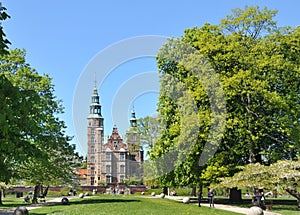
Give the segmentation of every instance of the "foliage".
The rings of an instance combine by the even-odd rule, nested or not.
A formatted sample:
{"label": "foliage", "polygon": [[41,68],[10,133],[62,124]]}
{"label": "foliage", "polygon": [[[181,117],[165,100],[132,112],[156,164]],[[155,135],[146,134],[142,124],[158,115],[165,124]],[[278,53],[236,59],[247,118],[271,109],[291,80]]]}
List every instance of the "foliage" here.
{"label": "foliage", "polygon": [[83,162],[81,168],[83,169],[87,169],[87,162]]}
{"label": "foliage", "polygon": [[159,182],[156,176],[156,172],[157,172],[155,165],[154,166],[152,162],[149,162],[149,160],[147,160],[142,164],[143,174],[143,184],[147,186],[155,187],[159,185]]}
{"label": "foliage", "polygon": [[11,17],[5,12],[6,10],[6,8],[2,6],[1,1],[0,3],[0,55],[5,54],[9,53],[8,52],[8,45],[10,44],[9,40],[5,38],[6,34],[4,33],[3,28],[1,24],[2,24],[2,21],[6,20],[6,19]]}
{"label": "foliage", "polygon": [[288,189],[293,189],[298,186],[300,186],[300,161],[283,160],[285,161],[279,161],[269,166],[267,166],[257,163],[254,164],[252,163],[239,168],[243,169],[232,177],[224,178],[222,180],[221,186],[224,186],[230,188],[236,187],[240,188],[244,187],[253,188],[266,188],[271,190],[275,188]]}
{"label": "foliage", "polygon": [[141,185],[142,183],[142,182],[140,178],[136,176],[134,176],[124,179],[124,182],[128,185]]}
{"label": "foliage", "polygon": [[279,188],[287,191],[291,195],[298,199],[298,205],[300,202],[300,193],[296,190],[300,185],[300,160],[296,161],[288,160],[283,160],[267,166],[257,163],[254,164],[252,163],[245,166],[241,167],[242,171],[238,172],[232,177],[223,178],[219,186],[222,186],[230,188],[238,187],[239,188],[246,188],[244,187],[253,188],[257,188],[261,189],[265,188],[269,190],[273,190]]}
{"label": "foliage", "polygon": [[63,113],[63,108],[60,101],[55,98],[54,91],[54,87],[49,76],[39,74],[26,63],[24,50],[15,49],[9,52],[9,54],[0,56],[0,98],[3,102],[0,105],[0,125],[1,129],[0,138],[0,150],[2,155],[0,158],[0,164],[1,170],[0,181],[7,183],[12,179],[20,179],[32,183],[39,181],[46,183],[52,182],[57,183],[66,182],[72,180],[73,169],[79,159],[78,155],[74,151],[75,148],[69,144],[70,137],[65,135],[65,123],[58,118],[59,114]]}
{"label": "foliage", "polygon": [[[300,59],[300,28],[279,28],[273,19],[277,12],[276,10],[261,9],[257,7],[247,7],[243,10],[239,9],[233,10],[233,14],[228,16],[217,25],[206,24],[199,28],[186,29],[182,38],[177,39],[181,44],[175,43],[175,39],[164,45],[157,57],[158,66],[160,74],[161,86],[158,105],[159,121],[161,126],[160,137],[155,143],[150,154],[151,160],[156,160],[166,156],[176,149],[185,148],[189,142],[193,145],[184,156],[178,150],[167,158],[174,163],[172,171],[160,177],[162,184],[181,185],[217,182],[218,177],[231,175],[237,171],[236,166],[259,162],[270,165],[280,159],[296,159],[300,151],[299,136],[300,116],[299,89],[300,71],[299,67]],[[221,140],[220,144],[212,143],[209,136],[213,127],[221,122],[222,116],[213,119],[222,109],[222,97],[226,103],[226,124],[223,134],[217,131],[212,135],[217,141]],[[210,156],[206,165],[201,164],[201,155],[206,154],[212,154],[216,152],[214,157]],[[158,162],[158,170],[162,169],[166,173],[168,168],[164,168],[166,162]],[[224,91],[213,91],[218,88],[217,80]],[[210,78],[215,71],[216,80]],[[202,56],[204,63],[198,63]],[[192,48],[185,47],[182,43],[186,44]],[[212,144],[207,150],[207,143]],[[198,182],[201,176],[203,182]]]}
{"label": "foliage", "polygon": [[137,130],[140,135],[140,137],[141,145],[142,145],[147,148],[152,148],[155,142],[159,135],[158,130],[158,126],[159,126],[157,118],[155,117],[153,117],[147,116],[143,118],[139,118],[137,121]]}

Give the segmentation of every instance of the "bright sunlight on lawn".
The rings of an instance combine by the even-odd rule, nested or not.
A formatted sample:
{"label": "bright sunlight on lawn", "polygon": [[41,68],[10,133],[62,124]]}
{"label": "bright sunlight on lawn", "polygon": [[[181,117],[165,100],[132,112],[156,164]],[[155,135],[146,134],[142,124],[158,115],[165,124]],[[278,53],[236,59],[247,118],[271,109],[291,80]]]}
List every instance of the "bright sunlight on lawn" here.
{"label": "bright sunlight on lawn", "polygon": [[30,211],[30,215],[60,214],[65,215],[87,214],[89,215],[96,214],[94,215],[107,214],[114,215],[139,214],[143,215],[148,214],[166,214],[170,215],[179,214],[199,214],[222,215],[227,215],[236,214],[238,213],[229,212],[216,209],[211,209],[207,207],[200,207],[200,209],[197,205],[189,204],[189,205],[174,201],[166,199],[155,198],[151,197],[139,197],[117,196],[113,196],[104,195],[95,197],[82,199],[70,199],[70,205],[65,206],[60,204],[53,206],[46,206],[42,208],[36,209]]}

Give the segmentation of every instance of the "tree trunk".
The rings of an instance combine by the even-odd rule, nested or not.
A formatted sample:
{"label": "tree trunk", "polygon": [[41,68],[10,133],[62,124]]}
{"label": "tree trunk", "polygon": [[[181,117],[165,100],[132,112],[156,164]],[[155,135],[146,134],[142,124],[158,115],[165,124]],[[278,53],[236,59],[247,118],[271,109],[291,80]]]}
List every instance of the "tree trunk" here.
{"label": "tree trunk", "polygon": [[236,188],[231,188],[230,191],[229,198],[229,202],[232,203],[241,203],[242,201],[242,199],[241,190],[239,190]]}
{"label": "tree trunk", "polygon": [[38,197],[40,196],[41,188],[41,184],[39,183],[37,183],[34,189],[34,195],[32,201],[33,204],[37,204],[38,202]]}
{"label": "tree trunk", "polygon": [[297,191],[297,190],[286,189],[287,192],[291,195],[297,199],[297,210],[300,210],[300,193],[298,192]]}
{"label": "tree trunk", "polygon": [[195,185],[192,189],[191,194],[191,196],[197,196],[196,193],[196,187]]}
{"label": "tree trunk", "polygon": [[2,188],[0,188],[0,205],[3,205],[2,200]]}
{"label": "tree trunk", "polygon": [[[251,163],[257,163],[257,162],[261,163],[261,155],[257,152],[255,143],[251,138],[251,136],[250,135],[249,142],[249,158]],[[251,119],[250,121],[251,116],[255,115],[257,118],[257,115],[251,111],[251,99],[249,93],[247,93],[247,101],[246,108],[248,119],[248,129],[250,132],[252,136],[253,132],[252,125]],[[243,101],[243,98],[242,99]]]}
{"label": "tree trunk", "polygon": [[250,147],[249,151],[250,157],[250,162],[252,163],[256,163],[256,158],[254,150],[254,145],[253,141],[250,140]]}

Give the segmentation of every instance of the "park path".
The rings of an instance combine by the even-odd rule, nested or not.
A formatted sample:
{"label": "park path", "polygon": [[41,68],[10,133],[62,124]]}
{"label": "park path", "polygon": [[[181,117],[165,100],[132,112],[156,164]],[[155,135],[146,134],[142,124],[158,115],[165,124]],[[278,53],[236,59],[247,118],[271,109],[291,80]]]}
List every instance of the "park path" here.
{"label": "park path", "polygon": [[[248,214],[249,210],[249,208],[243,208],[235,206],[226,205],[220,204],[214,204],[215,208],[228,211],[234,212],[242,214]],[[182,202],[182,201],[184,197],[178,196],[168,196],[164,197],[166,198]],[[281,214],[269,211],[264,211],[264,215],[281,215]],[[207,203],[201,203],[201,206],[209,207],[209,204]]]}
{"label": "park path", "polygon": [[[57,203],[60,203],[63,197],[55,197],[57,198],[52,198],[46,202],[45,203],[41,203],[34,205],[32,205],[24,206],[29,210],[40,208],[47,205],[53,205]],[[14,211],[17,208],[8,208],[10,209],[6,209],[0,210],[0,215],[13,215]],[[76,198],[77,197],[72,197],[68,196],[68,199],[72,198]]]}

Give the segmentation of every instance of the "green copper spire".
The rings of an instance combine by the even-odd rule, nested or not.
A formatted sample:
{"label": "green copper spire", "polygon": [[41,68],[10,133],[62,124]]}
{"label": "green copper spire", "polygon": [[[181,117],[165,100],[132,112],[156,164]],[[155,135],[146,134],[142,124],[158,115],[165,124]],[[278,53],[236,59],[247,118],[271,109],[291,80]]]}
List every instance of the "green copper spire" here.
{"label": "green copper spire", "polygon": [[94,86],[93,93],[91,98],[90,111],[89,118],[102,118],[101,111],[100,98],[99,100],[98,89],[97,90],[96,86]]}
{"label": "green copper spire", "polygon": [[131,127],[136,127],[137,125],[137,119],[136,118],[134,108],[131,112],[131,114],[130,123]]}

